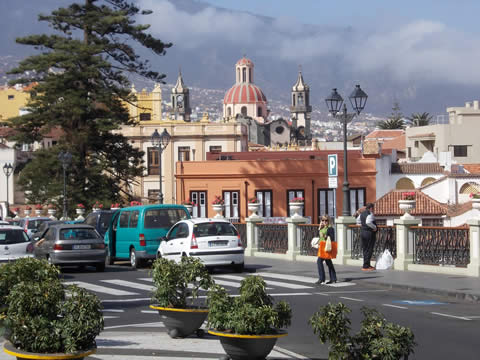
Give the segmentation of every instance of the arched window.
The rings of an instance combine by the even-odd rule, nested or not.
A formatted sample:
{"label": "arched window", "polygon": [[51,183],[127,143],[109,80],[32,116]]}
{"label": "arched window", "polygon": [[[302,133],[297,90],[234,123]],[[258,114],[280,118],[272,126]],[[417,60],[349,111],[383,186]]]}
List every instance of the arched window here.
{"label": "arched window", "polygon": [[303,106],[304,104],[304,98],[302,93],[299,93],[298,96],[298,104],[299,106]]}
{"label": "arched window", "polygon": [[242,82],[246,82],[246,68],[242,68]]}
{"label": "arched window", "polygon": [[469,182],[462,185],[462,186],[460,189],[460,194],[466,194],[468,195],[472,193],[479,193],[480,191],[480,185],[474,182]]}
{"label": "arched window", "polygon": [[415,187],[413,181],[407,178],[402,178],[396,182],[396,189],[399,190],[411,190],[415,189]]}
{"label": "arched window", "polygon": [[241,109],[241,113],[243,116],[247,116],[247,107],[245,106],[244,105]]}
{"label": "arched window", "polygon": [[259,106],[257,109],[257,115],[258,117],[262,117],[263,116],[262,113],[262,107]]}
{"label": "arched window", "polygon": [[252,83],[252,69],[249,69],[249,82]]}
{"label": "arched window", "polygon": [[227,107],[227,117],[230,117],[232,115],[232,111],[230,107]]}
{"label": "arched window", "polygon": [[425,186],[431,183],[435,182],[435,178],[431,177],[428,177],[426,178],[422,181],[421,186]]}
{"label": "arched window", "polygon": [[240,70],[238,67],[237,72],[237,82],[241,82]]}

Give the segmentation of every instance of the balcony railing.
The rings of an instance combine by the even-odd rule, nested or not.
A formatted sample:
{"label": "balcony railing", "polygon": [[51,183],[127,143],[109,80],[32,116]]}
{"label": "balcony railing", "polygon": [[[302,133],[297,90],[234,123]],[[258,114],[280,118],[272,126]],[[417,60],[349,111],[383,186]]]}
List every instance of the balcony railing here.
{"label": "balcony railing", "polygon": [[[375,259],[380,255],[381,255],[387,248],[395,259],[396,256],[396,228],[393,226],[389,226],[379,225],[376,234],[376,240],[373,252],[372,258]],[[363,248],[361,242],[361,227],[357,225],[349,226],[352,234],[351,239],[351,259],[358,259],[363,258]]]}
{"label": "balcony railing", "polygon": [[258,251],[262,252],[277,253],[285,254],[288,249],[288,230],[287,224],[257,224],[258,230]]}
{"label": "balcony railing", "polygon": [[438,265],[447,265],[463,267],[467,266],[470,261],[470,252],[469,229],[466,227],[421,227],[415,226],[411,228],[414,234],[413,251],[413,262],[417,264]]}
{"label": "balcony railing", "polygon": [[246,223],[232,222],[233,226],[234,225],[238,232],[240,236],[242,243],[243,247],[246,248],[247,246],[246,226]]}
{"label": "balcony railing", "polygon": [[300,229],[300,254],[310,256],[317,256],[318,249],[312,248],[311,245],[311,241],[313,237],[319,237],[319,224],[301,224],[297,227]]}

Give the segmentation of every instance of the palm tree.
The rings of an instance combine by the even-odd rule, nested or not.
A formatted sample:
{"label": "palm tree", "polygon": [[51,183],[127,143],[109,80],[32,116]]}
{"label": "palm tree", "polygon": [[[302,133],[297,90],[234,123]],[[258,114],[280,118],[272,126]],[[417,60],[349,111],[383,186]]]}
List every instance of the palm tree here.
{"label": "palm tree", "polygon": [[386,119],[388,120],[378,121],[377,123],[377,127],[380,129],[386,130],[387,129],[391,130],[394,129],[404,129],[405,126],[404,123],[403,119]]}
{"label": "palm tree", "polygon": [[432,118],[432,117],[429,113],[425,112],[421,113],[423,114],[417,113],[412,113],[412,115],[411,116],[407,118],[412,125],[414,127],[425,126],[429,125]]}

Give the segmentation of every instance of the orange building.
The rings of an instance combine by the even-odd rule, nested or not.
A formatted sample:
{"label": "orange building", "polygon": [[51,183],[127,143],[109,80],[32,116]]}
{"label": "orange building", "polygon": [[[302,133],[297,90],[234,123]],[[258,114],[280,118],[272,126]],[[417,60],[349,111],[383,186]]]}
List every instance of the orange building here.
{"label": "orange building", "polygon": [[[293,197],[305,197],[304,216],[311,217],[313,223],[318,223],[319,216],[326,213],[332,216],[341,214],[343,197],[342,193],[343,177],[343,151],[266,151],[264,152],[210,153],[207,157],[208,161],[184,162],[176,162],[176,197],[180,202],[189,198],[195,203],[194,216],[209,217],[215,215],[211,204],[216,195],[222,196],[225,202],[224,216],[242,219],[249,215],[248,208],[248,199],[255,196],[262,204],[261,215],[268,217],[290,217],[289,200]],[[375,201],[376,187],[375,177],[376,173],[375,159],[363,158],[359,150],[348,152],[348,173],[351,192],[350,196],[352,213],[366,203]],[[338,154],[338,189],[329,189],[327,157],[330,154]]]}

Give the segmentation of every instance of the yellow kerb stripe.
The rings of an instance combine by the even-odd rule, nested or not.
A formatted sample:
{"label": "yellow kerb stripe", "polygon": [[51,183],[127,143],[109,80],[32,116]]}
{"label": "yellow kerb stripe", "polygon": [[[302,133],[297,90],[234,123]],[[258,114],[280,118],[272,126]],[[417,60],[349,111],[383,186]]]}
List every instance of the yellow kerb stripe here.
{"label": "yellow kerb stripe", "polygon": [[218,332],[210,330],[207,332],[213,335],[225,337],[240,338],[264,339],[274,338],[278,338],[283,337],[288,335],[288,333],[277,334],[259,335],[249,335],[231,334],[222,332]]}
{"label": "yellow kerb stripe", "polygon": [[156,310],[170,311],[177,312],[208,312],[208,309],[187,309],[173,308],[161,307],[153,305],[150,305],[149,307]]}
{"label": "yellow kerb stripe", "polygon": [[4,352],[10,355],[15,356],[22,358],[29,359],[39,359],[48,360],[53,359],[57,360],[68,359],[77,359],[81,357],[85,357],[89,355],[96,353],[96,349],[90,350],[90,351],[78,354],[61,354],[56,355],[52,354],[38,355],[30,354],[22,352],[17,352],[9,350],[4,347]]}

